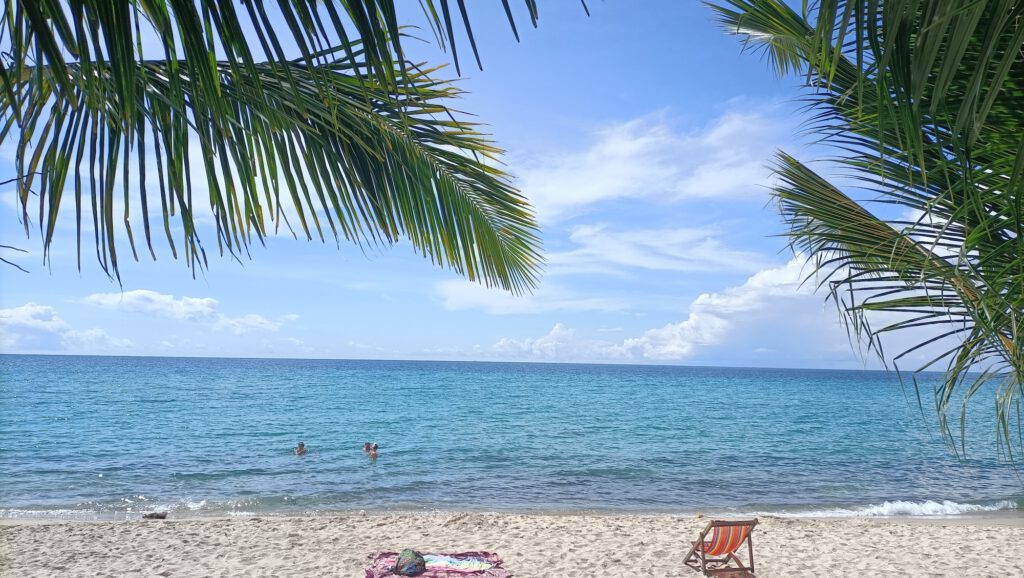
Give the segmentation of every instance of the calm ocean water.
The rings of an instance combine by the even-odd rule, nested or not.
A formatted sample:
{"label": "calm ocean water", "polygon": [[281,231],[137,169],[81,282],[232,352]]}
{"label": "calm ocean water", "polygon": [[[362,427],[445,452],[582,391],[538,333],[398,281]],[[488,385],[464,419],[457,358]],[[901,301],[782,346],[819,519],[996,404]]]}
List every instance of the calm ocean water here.
{"label": "calm ocean water", "polygon": [[[991,417],[979,410],[968,433],[968,461],[953,458],[938,435],[927,392],[923,414],[911,389],[904,392],[895,376],[879,372],[672,367],[478,363],[17,356],[0,356],[0,517],[122,518],[166,508],[178,515],[300,513],[352,509],[577,510],[684,513],[697,511],[728,513],[767,512],[796,515],[953,514],[981,509],[1024,509],[1024,477],[997,458]],[[372,464],[360,449],[364,440],[380,443],[381,457]],[[306,441],[310,454],[298,458],[291,451],[298,440]]]}

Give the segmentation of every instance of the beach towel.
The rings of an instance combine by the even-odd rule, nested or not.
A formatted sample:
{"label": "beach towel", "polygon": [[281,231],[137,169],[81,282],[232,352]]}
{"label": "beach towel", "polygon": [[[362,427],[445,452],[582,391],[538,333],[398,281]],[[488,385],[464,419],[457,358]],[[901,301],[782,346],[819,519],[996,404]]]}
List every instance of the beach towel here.
{"label": "beach towel", "polygon": [[461,558],[449,555],[435,554],[429,554],[424,556],[425,564],[425,568],[466,573],[481,572],[492,567],[491,563],[482,558],[476,557],[467,557]]}
{"label": "beach towel", "polygon": [[[478,551],[454,553],[423,553],[426,569],[419,577],[426,578],[509,578],[513,576],[511,572],[501,567],[502,559],[496,553]],[[401,575],[394,572],[398,554],[394,552],[382,552],[370,555],[372,562],[365,572],[365,578],[399,578]]]}

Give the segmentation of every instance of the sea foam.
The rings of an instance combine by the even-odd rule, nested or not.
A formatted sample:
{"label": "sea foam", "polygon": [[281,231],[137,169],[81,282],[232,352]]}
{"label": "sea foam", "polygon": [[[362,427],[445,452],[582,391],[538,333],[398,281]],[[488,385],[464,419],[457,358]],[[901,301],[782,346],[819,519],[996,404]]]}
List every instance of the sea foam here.
{"label": "sea foam", "polygon": [[903,501],[887,501],[883,503],[847,508],[837,508],[821,510],[770,512],[764,512],[760,514],[784,517],[886,517],[909,516],[917,517],[934,516],[954,516],[964,514],[1018,509],[1018,505],[1012,501],[1006,500],[984,505],[980,504],[960,503],[948,500],[938,501],[929,500],[921,502]]}

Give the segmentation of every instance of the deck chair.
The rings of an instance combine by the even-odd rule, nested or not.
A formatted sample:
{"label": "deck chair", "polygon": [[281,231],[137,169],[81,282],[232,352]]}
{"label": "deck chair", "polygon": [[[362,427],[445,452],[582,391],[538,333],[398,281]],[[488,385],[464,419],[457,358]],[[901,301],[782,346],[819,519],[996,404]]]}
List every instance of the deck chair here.
{"label": "deck chair", "polygon": [[[751,533],[758,519],[741,521],[712,521],[702,530],[686,556],[684,563],[707,576],[722,574],[741,576],[753,576],[754,572],[753,550]],[[745,566],[736,553],[745,541],[748,545],[748,565]],[[730,561],[736,564],[731,566]]]}

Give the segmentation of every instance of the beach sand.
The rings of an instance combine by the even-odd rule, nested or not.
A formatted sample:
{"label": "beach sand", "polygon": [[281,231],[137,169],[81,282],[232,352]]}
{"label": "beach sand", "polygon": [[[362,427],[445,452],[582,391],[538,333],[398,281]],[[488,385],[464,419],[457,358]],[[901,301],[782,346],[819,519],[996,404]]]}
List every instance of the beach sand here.
{"label": "beach sand", "polygon": [[[0,575],[5,577],[58,576],[330,576],[361,578],[371,552],[411,547],[422,550],[488,550],[498,552],[517,578],[550,577],[696,577],[700,574],[681,565],[689,544],[708,520],[691,516],[469,513],[348,513],[303,517],[172,519],[164,521],[72,522],[4,521],[0,526]],[[784,519],[763,517],[753,536],[758,577],[828,576],[1024,576],[1024,515],[1012,515],[942,519]]]}

